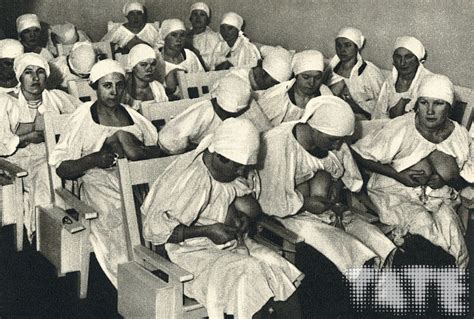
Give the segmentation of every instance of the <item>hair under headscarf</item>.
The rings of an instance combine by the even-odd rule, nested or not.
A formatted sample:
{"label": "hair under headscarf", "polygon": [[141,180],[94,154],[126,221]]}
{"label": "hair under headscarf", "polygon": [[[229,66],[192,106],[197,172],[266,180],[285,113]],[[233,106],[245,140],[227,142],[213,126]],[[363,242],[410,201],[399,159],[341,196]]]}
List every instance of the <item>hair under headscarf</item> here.
{"label": "hair under headscarf", "polygon": [[146,44],[140,44],[136,45],[130,50],[128,58],[128,62],[130,67],[132,68],[138,64],[140,62],[144,60],[151,59],[157,59],[156,54],[156,53],[153,48]]}
{"label": "hair under headscarf", "polygon": [[14,59],[24,53],[24,48],[20,41],[13,39],[2,39],[4,40],[0,40],[0,59],[5,58]]}
{"label": "hair under headscarf", "polygon": [[139,11],[143,13],[144,13],[144,7],[141,3],[137,2],[130,2],[125,4],[122,11],[125,16],[127,16],[129,12],[134,11]]}
{"label": "hair under headscarf", "polygon": [[261,48],[262,57],[263,59],[262,64],[262,68],[274,79],[280,83],[286,81],[291,77],[292,69],[292,57],[289,51],[281,47],[270,47],[266,48]]}
{"label": "hair under headscarf", "polygon": [[306,51],[299,52],[294,55],[292,63],[292,69],[294,74],[297,75],[303,72],[310,71],[324,71],[324,60],[323,56],[320,51],[314,50],[304,50]]}
{"label": "hair under headscarf", "polygon": [[222,122],[221,124],[212,135],[210,144],[208,147],[209,151],[213,153],[217,153],[235,162],[244,165],[255,165],[257,162],[260,145],[260,136],[258,131],[252,123],[248,119],[230,118]]}
{"label": "hair under headscarf", "polygon": [[426,52],[425,48],[421,42],[417,39],[415,37],[407,36],[397,37],[395,44],[394,49],[395,50],[401,47],[402,47],[410,51],[417,57],[420,62],[424,62],[426,58]]}
{"label": "hair under headscarf", "polygon": [[190,15],[195,10],[199,10],[203,11],[208,15],[206,16],[210,17],[210,10],[207,4],[203,2],[195,2],[190,8]]}
{"label": "hair under headscarf", "polygon": [[111,59],[105,59],[96,63],[91,69],[89,78],[91,83],[94,83],[104,76],[113,73],[119,73],[125,76],[125,71],[123,67],[121,66],[119,62]]}
{"label": "hair under headscarf", "polygon": [[161,40],[164,42],[165,38],[171,33],[173,32],[183,30],[181,31],[186,31],[186,29],[185,25],[182,20],[178,19],[167,19],[163,21],[159,32]]}
{"label": "hair under headscarf", "polygon": [[241,30],[244,21],[242,17],[236,13],[234,12],[228,12],[223,15],[222,20],[220,24],[225,24],[233,26],[239,30]]}
{"label": "hair under headscarf", "polygon": [[236,75],[230,74],[225,76],[218,82],[217,86],[213,92],[212,91],[212,96],[216,98],[217,102],[221,108],[228,112],[232,113],[236,113],[247,107],[250,100],[251,94],[251,88],[248,82]]}
{"label": "hair under headscarf", "polygon": [[363,47],[365,39],[365,38],[360,30],[352,27],[345,27],[340,30],[336,37],[337,38],[345,38],[355,43],[359,50]]}
{"label": "hair under headscarf", "polygon": [[420,85],[418,89],[418,97],[428,97],[442,100],[447,102],[452,106],[454,99],[454,88],[453,84],[448,77],[438,74],[431,74],[424,77],[421,81]]}
{"label": "hair under headscarf", "polygon": [[336,96],[320,96],[312,99],[306,104],[305,111],[300,121],[300,122],[309,124],[313,128],[323,133],[334,136],[340,137],[349,136],[354,133],[355,121],[355,116],[351,108],[348,103]]}
{"label": "hair under headscarf", "polygon": [[81,74],[86,75],[90,73],[91,69],[96,62],[97,56],[91,43],[87,42],[78,42],[73,45],[69,54],[69,64],[72,70],[77,74]]}
{"label": "hair under headscarf", "polygon": [[41,55],[34,53],[25,53],[15,58],[13,68],[17,79],[20,83],[20,78],[24,71],[28,66],[32,65],[40,67],[44,69],[47,77],[50,75],[50,68],[48,63],[46,59],[44,59]]}
{"label": "hair under headscarf", "polygon": [[40,28],[41,30],[41,25],[39,19],[36,14],[23,14],[16,19],[16,24],[17,32],[19,35],[23,31],[29,28],[35,27],[36,28]]}

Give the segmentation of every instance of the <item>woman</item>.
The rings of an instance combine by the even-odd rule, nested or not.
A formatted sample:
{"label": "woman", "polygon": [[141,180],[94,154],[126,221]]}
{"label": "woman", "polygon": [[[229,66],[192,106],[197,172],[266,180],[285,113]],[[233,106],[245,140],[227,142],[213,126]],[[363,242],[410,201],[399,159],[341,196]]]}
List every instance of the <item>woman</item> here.
{"label": "woman", "polygon": [[127,82],[122,102],[130,106],[136,110],[139,110],[141,103],[146,101],[163,102],[168,101],[164,86],[159,82],[154,79],[154,75],[157,69],[157,60],[156,53],[153,48],[145,44],[138,44],[130,50],[129,56],[129,66],[133,69]]}
{"label": "woman", "polygon": [[152,23],[147,23],[147,17],[144,6],[137,2],[132,2],[130,3],[126,3],[123,8],[123,15],[127,18],[127,22],[116,26],[109,31],[101,40],[113,43],[117,46],[117,51],[124,54],[128,53],[132,47],[140,43],[145,43],[153,47],[158,40],[158,31]]}
{"label": "woman", "polygon": [[360,53],[366,40],[359,29],[348,27],[340,30],[335,40],[335,44],[336,54],[331,61],[328,68],[329,73],[327,83],[334,95],[343,98],[352,108],[358,119],[370,119],[375,107],[384,79],[383,75],[379,68],[372,63],[363,59]]}
{"label": "woman", "polygon": [[248,38],[243,35],[242,28],[244,21],[242,17],[236,13],[232,12],[224,13],[220,26],[220,40],[213,52],[211,60],[211,70],[224,70],[233,67],[251,67],[256,66],[259,59],[261,59],[260,53],[255,45],[250,42]]}
{"label": "woman", "polygon": [[24,181],[24,191],[27,199],[25,209],[24,222],[30,240],[35,230],[35,206],[44,205],[51,203],[49,182],[46,158],[46,149],[44,143],[42,116],[43,112],[72,113],[81,102],[77,99],[59,90],[46,90],[46,84],[50,71],[48,63],[44,58],[35,53],[26,53],[17,57],[14,62],[14,69],[17,79],[20,84],[15,91],[0,96],[0,126],[0,156],[8,156],[8,160],[29,171],[28,175]]}
{"label": "woman", "polygon": [[53,54],[45,48],[41,46],[41,26],[40,22],[38,18],[35,14],[25,14],[18,17],[16,21],[16,25],[19,38],[20,41],[24,47],[24,52],[31,52],[39,54],[49,62],[54,59]]}
{"label": "woman", "polygon": [[381,131],[368,135],[353,146],[358,155],[358,160],[362,166],[374,173],[369,181],[367,188],[369,195],[379,212],[380,220],[384,223],[397,226],[397,234],[401,237],[408,233],[420,235],[453,256],[458,267],[465,269],[469,260],[460,221],[454,209],[457,203],[457,189],[474,181],[472,142],[466,129],[449,119],[448,115],[454,99],[453,86],[447,77],[439,75],[428,75],[420,82],[419,93],[414,112],[401,116],[389,122]]}
{"label": "woman", "polygon": [[157,141],[157,132],[155,127],[138,113],[129,107],[119,104],[125,87],[125,71],[117,61],[107,59],[98,62],[91,70],[90,79],[91,85],[97,92],[97,101],[84,103],[71,117],[68,123],[69,131],[62,135],[58,144],[51,155],[49,163],[56,167],[56,172],[62,179],[73,179],[81,177],[81,198],[99,212],[99,218],[92,223],[91,242],[99,263],[112,284],[117,288],[117,264],[127,261],[127,251],[121,215],[121,204],[118,173],[114,165],[118,157],[126,157],[132,160],[138,160],[157,156],[161,154],[160,150],[155,146]]}
{"label": "woman", "polygon": [[0,41],[0,93],[8,93],[14,91],[18,83],[13,67],[14,59],[24,53],[24,49],[22,45],[18,40],[10,39],[4,39]]}
{"label": "woman", "polygon": [[391,76],[385,80],[379,95],[372,118],[374,119],[387,118],[394,118],[408,112],[413,111],[414,106],[417,98],[417,90],[423,78],[432,72],[424,68],[423,64],[427,58],[427,54],[423,45],[418,39],[408,36],[403,36],[396,39],[393,57],[393,67]]}
{"label": "woman", "polygon": [[263,111],[271,122],[274,127],[283,122],[299,120],[303,115],[307,102],[315,97],[323,95],[333,95],[329,88],[322,84],[323,78],[324,63],[323,56],[319,51],[313,50],[307,50],[295,54],[293,58],[293,66],[292,68],[295,78],[277,85],[267,90],[259,99],[259,103]]}

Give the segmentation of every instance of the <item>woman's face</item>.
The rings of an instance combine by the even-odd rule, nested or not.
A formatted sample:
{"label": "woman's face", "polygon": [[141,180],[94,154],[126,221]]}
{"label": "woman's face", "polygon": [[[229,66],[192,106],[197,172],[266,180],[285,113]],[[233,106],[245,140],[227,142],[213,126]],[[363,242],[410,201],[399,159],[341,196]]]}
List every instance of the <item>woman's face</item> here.
{"label": "woman's face", "polygon": [[46,87],[46,81],[47,77],[45,69],[39,66],[34,65],[30,65],[25,68],[20,78],[21,86],[22,90],[29,93],[33,95],[37,95],[42,93]]}
{"label": "woman's face", "polygon": [[13,68],[13,59],[9,58],[0,58],[0,81],[5,82],[9,81],[13,81],[15,78],[15,74]]}
{"label": "woman's face", "polygon": [[166,36],[165,41],[165,47],[176,51],[180,51],[183,49],[185,41],[185,31],[183,30],[178,30],[170,33]]}
{"label": "woman's face", "polygon": [[335,45],[336,53],[340,60],[343,62],[349,61],[355,58],[356,58],[358,52],[358,48],[356,44],[350,40],[346,38],[340,37],[341,38],[336,38],[335,43]]}
{"label": "woman's face", "polygon": [[393,64],[397,71],[399,75],[404,75],[415,74],[418,68],[419,64],[419,60],[412,52],[405,48],[400,47],[395,50],[393,56]]}
{"label": "woman's face", "polygon": [[193,29],[201,29],[205,28],[208,24],[208,17],[206,12],[202,10],[193,10],[191,13],[190,17],[190,21],[192,25]]}
{"label": "woman's face", "polygon": [[221,24],[220,27],[220,33],[222,37],[228,44],[232,44],[233,45],[237,39],[237,38],[239,35],[239,29],[233,26],[225,24]]}
{"label": "woman's face", "polygon": [[324,133],[319,131],[313,128],[312,137],[315,147],[321,151],[328,151],[339,150],[341,146],[344,141],[344,137],[335,136]]}
{"label": "woman's face", "polygon": [[119,105],[125,86],[125,77],[120,73],[114,73],[116,72],[105,75],[98,80],[97,95],[98,100],[105,106],[110,107],[115,107]]}
{"label": "woman's face", "polygon": [[225,183],[231,182],[240,176],[243,176],[246,168],[246,166],[235,162],[217,153],[212,153],[212,164],[214,171],[216,174],[214,177],[217,181]]}
{"label": "woman's face", "polygon": [[424,96],[418,98],[417,103],[417,111],[420,123],[422,127],[430,129],[434,129],[443,127],[448,118],[450,108],[450,104],[444,100],[428,97],[422,97]]}
{"label": "woman's face", "polygon": [[138,10],[133,10],[135,11],[130,11],[127,15],[128,24],[133,28],[140,28],[144,26],[146,22],[145,20],[144,13]]}
{"label": "woman's face", "polygon": [[147,59],[141,61],[133,67],[133,75],[137,78],[143,81],[147,82],[151,82],[155,79],[153,77],[157,67],[157,60],[155,59]]}
{"label": "woman's face", "polygon": [[21,41],[25,47],[30,48],[34,48],[40,45],[40,38],[41,32],[40,28],[35,27],[31,27],[22,31],[20,35]]}
{"label": "woman's face", "polygon": [[314,95],[319,89],[322,83],[323,75],[323,71],[306,71],[296,75],[296,85],[299,91],[309,96]]}

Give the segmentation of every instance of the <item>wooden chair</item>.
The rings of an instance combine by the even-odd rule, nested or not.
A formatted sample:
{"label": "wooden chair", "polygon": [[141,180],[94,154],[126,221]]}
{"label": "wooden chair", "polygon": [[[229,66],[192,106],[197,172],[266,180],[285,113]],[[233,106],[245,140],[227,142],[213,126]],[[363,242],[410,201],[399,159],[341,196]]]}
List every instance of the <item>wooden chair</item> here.
{"label": "wooden chair", "polygon": [[[112,48],[110,42],[104,41],[100,42],[95,42],[91,43],[97,55],[99,60],[106,59],[106,58],[113,59]],[[59,44],[57,45],[58,49],[58,53],[60,56],[64,56],[69,54],[72,48],[73,44]]]}
{"label": "wooden chair", "polygon": [[15,235],[14,239],[16,251],[23,251],[23,236],[24,232],[23,219],[23,178],[28,175],[27,171],[4,159],[0,159],[0,171],[2,171],[2,175],[0,175],[0,190],[1,194],[0,198],[1,202],[0,221],[1,222],[0,226],[4,226],[14,224],[15,226]]}
{"label": "wooden chair", "polygon": [[178,79],[178,83],[183,99],[191,99],[200,97],[205,96],[209,94],[214,84],[224,76],[229,73],[229,70],[223,70],[221,71],[214,71],[204,72],[190,73],[178,72],[177,75]]}
{"label": "wooden chair", "polygon": [[89,85],[89,81],[85,79],[80,79],[82,80],[74,80],[68,81],[68,93],[76,97],[83,102],[94,101],[97,99],[97,95],[95,90]]}
{"label": "wooden chair", "polygon": [[[71,192],[63,187],[63,182],[56,173],[55,167],[48,165],[52,200],[50,205],[43,207],[38,207],[36,223],[37,227],[37,250],[49,260],[56,267],[59,277],[71,272],[79,272],[79,281],[78,294],[81,299],[86,298],[88,285],[89,259],[92,248],[89,240],[90,230],[90,221],[98,216],[96,211],[81,201]],[[48,160],[57,142],[57,137],[68,128],[65,124],[71,115],[46,112],[44,116],[44,133]],[[77,219],[69,213],[71,207],[77,215]]]}

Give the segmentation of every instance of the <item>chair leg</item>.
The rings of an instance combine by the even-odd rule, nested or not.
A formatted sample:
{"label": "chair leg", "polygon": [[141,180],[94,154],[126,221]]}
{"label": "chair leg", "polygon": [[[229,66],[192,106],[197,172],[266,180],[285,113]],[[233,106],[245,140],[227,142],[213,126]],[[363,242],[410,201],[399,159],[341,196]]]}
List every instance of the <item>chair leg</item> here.
{"label": "chair leg", "polygon": [[15,207],[14,207],[16,215],[15,237],[16,241],[16,250],[19,252],[23,250],[23,234],[24,236],[23,227],[23,212],[24,208],[23,197],[23,192],[21,183],[15,182],[14,185],[14,203]]}
{"label": "chair leg", "polygon": [[[81,234],[81,253],[80,251],[81,257],[80,263],[79,282],[78,293],[80,299],[84,299],[87,297],[88,285],[90,266],[90,255],[92,251],[92,246],[89,239],[90,232],[90,228],[89,228]],[[90,222],[88,226],[90,227]]]}

